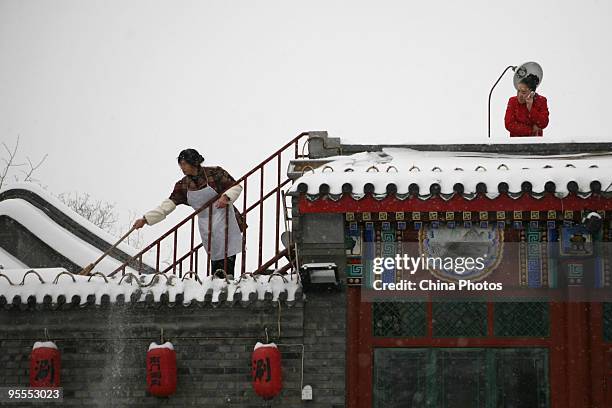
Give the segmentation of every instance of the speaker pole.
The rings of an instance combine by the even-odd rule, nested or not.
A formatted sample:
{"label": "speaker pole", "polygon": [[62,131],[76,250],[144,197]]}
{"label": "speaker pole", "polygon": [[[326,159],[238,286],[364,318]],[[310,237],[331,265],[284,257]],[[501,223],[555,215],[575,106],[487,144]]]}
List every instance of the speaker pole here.
{"label": "speaker pole", "polygon": [[494,89],[504,75],[508,70],[508,69],[512,68],[513,70],[517,68],[517,66],[508,66],[502,73],[492,87],[489,93],[488,102],[488,136],[490,139],[491,135],[491,99],[492,93]]}

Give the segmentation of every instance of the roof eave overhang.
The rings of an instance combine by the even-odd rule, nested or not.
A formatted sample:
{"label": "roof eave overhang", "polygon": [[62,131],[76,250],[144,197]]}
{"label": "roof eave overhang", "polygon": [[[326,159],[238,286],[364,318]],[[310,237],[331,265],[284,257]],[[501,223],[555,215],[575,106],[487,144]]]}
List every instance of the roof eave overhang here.
{"label": "roof eave overhang", "polygon": [[394,195],[378,198],[369,193],[358,199],[348,194],[343,194],[338,199],[333,199],[327,195],[321,195],[314,197],[309,197],[305,194],[299,194],[299,214],[312,213],[380,212],[446,212],[519,211],[547,211],[551,210],[564,211],[581,211],[586,209],[594,211],[612,211],[612,199],[600,194],[579,194],[571,193],[561,199],[553,194],[545,194],[540,197],[535,197],[527,192],[519,196],[513,197],[507,194],[502,194],[492,199],[481,193],[469,200],[457,194],[447,199],[437,196],[431,196],[424,198],[413,196],[401,199]]}

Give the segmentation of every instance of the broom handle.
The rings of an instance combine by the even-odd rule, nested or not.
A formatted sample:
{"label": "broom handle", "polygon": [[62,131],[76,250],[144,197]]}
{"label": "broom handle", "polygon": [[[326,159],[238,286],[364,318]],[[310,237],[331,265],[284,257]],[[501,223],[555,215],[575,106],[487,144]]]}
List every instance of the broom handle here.
{"label": "broom handle", "polygon": [[135,226],[131,226],[133,227],[127,232],[111,247],[104,253],[94,262],[92,267],[94,267],[105,257],[115,248],[129,235],[137,228]]}

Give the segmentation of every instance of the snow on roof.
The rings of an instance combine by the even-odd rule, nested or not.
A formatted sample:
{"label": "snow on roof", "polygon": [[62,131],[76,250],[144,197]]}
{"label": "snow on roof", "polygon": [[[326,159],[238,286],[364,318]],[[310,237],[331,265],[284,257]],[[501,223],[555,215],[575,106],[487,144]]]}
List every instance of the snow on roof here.
{"label": "snow on roof", "polygon": [[254,350],[256,350],[259,348],[263,348],[267,347],[272,348],[278,348],[276,344],[272,342],[273,343],[265,343],[257,342],[254,347]]}
{"label": "snow on roof", "polygon": [[[40,209],[25,200],[17,198],[11,198],[0,201],[0,216],[5,215],[17,221],[49,246],[76,264],[85,267],[99,257],[103,251],[77,237],[59,225]],[[30,191],[38,195],[90,232],[112,245],[118,238],[103,230],[68,207],[56,197],[35,184],[26,182],[12,184],[0,189],[0,194],[13,189],[22,189]],[[109,256],[102,260],[96,267],[96,271],[110,273],[123,263]],[[125,243],[120,243],[117,248],[131,256],[135,255],[140,251]],[[144,254],[144,263],[155,264],[151,254]],[[0,265],[3,259],[9,258],[0,253]],[[6,268],[11,266],[11,262],[7,262]],[[127,267],[128,271],[137,272]]]}
{"label": "snow on roof", "polygon": [[[89,231],[108,242],[114,243],[119,238],[103,230],[82,216],[66,205],[57,197],[34,183],[27,182],[26,182],[8,184],[0,190],[0,194],[6,191],[14,189],[22,189],[30,191],[38,195],[69,217]],[[125,243],[122,243],[117,247],[130,255],[134,255],[138,253],[138,250],[131,246]]]}
{"label": "snow on roof", "polygon": [[[18,199],[7,199],[0,202],[0,215],[4,215],[9,217],[18,222],[49,246],[76,264],[84,267],[99,257],[103,253],[99,249],[86,242],[79,239],[65,229],[60,227],[38,208],[26,201]],[[111,257],[106,257],[96,266],[96,270],[110,272],[121,266],[123,263]]]}
{"label": "snow on roof", "polygon": [[166,342],[162,344],[158,344],[154,342],[152,342],[149,347],[148,349],[149,351],[153,349],[167,349],[174,350],[173,344],[170,342]]}
{"label": "snow on roof", "polygon": [[358,197],[363,195],[366,184],[372,183],[375,195],[386,195],[388,184],[395,184],[398,194],[408,194],[410,184],[417,184],[421,195],[429,194],[431,185],[439,184],[441,194],[452,194],[456,183],[461,184],[466,194],[475,193],[477,184],[484,183],[487,188],[487,195],[492,198],[499,195],[498,188],[499,183],[506,182],[510,193],[521,192],[523,182],[530,182],[534,193],[544,192],[547,181],[554,183],[556,195],[563,197],[569,193],[568,183],[573,181],[577,183],[579,192],[590,192],[593,180],[599,182],[602,190],[606,191],[612,187],[612,154],[583,154],[538,156],[534,155],[516,155],[474,152],[419,151],[407,148],[383,148],[381,152],[362,152],[347,156],[337,156],[330,158],[330,162],[306,173],[295,182],[290,190],[318,194],[321,185],[328,185],[330,194],[342,194],[344,185],[351,184],[353,196]]}
{"label": "snow on roof", "polygon": [[47,348],[58,349],[55,343],[51,341],[46,341],[44,342],[35,342],[33,346],[33,350],[40,348]]}
{"label": "snow on roof", "polygon": [[147,301],[160,302],[163,295],[167,297],[169,303],[176,303],[180,294],[179,302],[188,305],[193,301],[218,303],[224,300],[248,302],[255,300],[284,300],[292,302],[301,297],[301,288],[297,274],[283,276],[277,275],[263,275],[257,276],[248,274],[238,280],[226,282],[225,280],[207,277],[200,281],[193,279],[188,274],[182,279],[169,273],[163,274],[134,275],[129,273],[122,277],[116,276],[109,278],[99,274],[88,276],[73,275],[62,268],[47,268],[43,269],[24,269],[0,270],[0,304],[29,303],[31,297],[36,304],[49,303],[57,306],[62,295],[64,302],[82,305],[93,303],[100,306],[103,296],[108,296],[110,303],[124,302],[138,302]]}
{"label": "snow on roof", "polygon": [[27,265],[24,264],[16,258],[2,248],[0,246],[0,271],[3,269],[18,269],[27,268]]}

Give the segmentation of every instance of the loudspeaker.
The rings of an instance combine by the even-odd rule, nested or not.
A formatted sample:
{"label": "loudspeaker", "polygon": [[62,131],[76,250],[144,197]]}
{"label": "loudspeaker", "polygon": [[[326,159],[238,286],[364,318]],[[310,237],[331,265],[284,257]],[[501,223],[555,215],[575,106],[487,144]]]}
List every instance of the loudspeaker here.
{"label": "loudspeaker", "polygon": [[517,67],[514,68],[514,72],[513,81],[514,86],[518,91],[518,85],[521,79],[525,77],[530,74],[533,74],[539,78],[539,84],[541,84],[543,79],[543,72],[542,68],[538,63],[534,62],[526,62]]}

